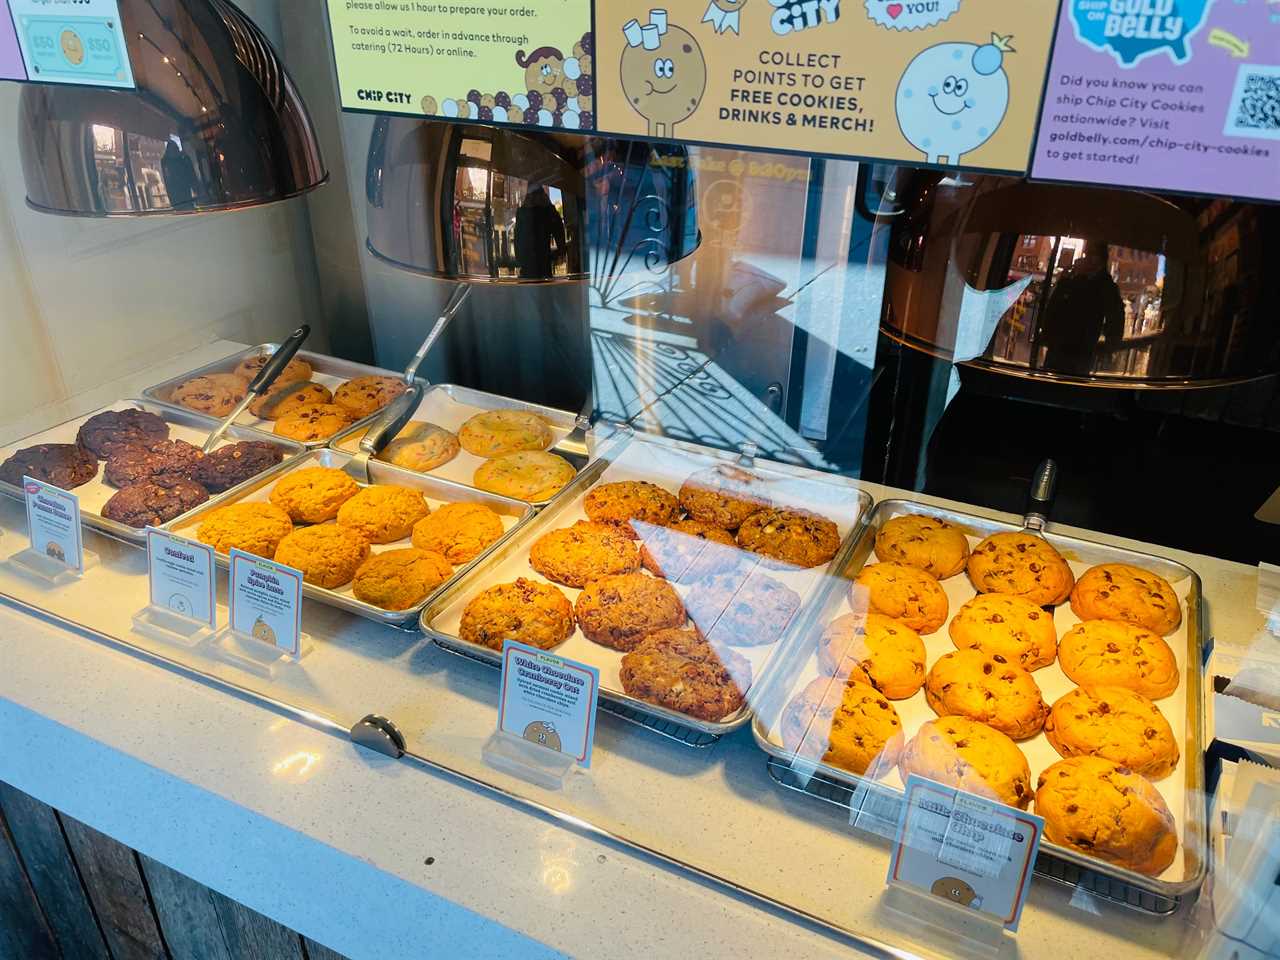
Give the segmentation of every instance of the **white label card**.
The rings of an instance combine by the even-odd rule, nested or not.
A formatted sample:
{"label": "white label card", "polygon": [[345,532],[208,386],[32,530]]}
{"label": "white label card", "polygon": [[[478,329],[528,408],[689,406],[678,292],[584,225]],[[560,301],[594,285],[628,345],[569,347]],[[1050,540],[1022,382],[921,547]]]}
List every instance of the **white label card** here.
{"label": "white label card", "polygon": [[233,548],[230,554],[229,598],[231,614],[231,628],[238,634],[266,643],[295,658],[301,654],[301,610],[303,575],[300,571]]}
{"label": "white label card", "polygon": [[1016,932],[1043,831],[1043,818],[912,774],[906,783],[905,810],[898,831],[887,882],[902,885],[994,917],[1008,929]]}
{"label": "white label card", "polygon": [[599,693],[599,670],[508,639],[503,648],[501,696],[499,710],[499,731],[535,743],[572,757],[583,767],[589,767],[594,743],[596,711]]}
{"label": "white label card", "polygon": [[79,572],[84,572],[84,554],[79,500],[74,494],[30,477],[23,477],[23,483],[30,540],[32,549]]}
{"label": "white label card", "polygon": [[151,605],[216,628],[216,592],[214,551],[210,546],[152,528],[147,528],[148,569]]}

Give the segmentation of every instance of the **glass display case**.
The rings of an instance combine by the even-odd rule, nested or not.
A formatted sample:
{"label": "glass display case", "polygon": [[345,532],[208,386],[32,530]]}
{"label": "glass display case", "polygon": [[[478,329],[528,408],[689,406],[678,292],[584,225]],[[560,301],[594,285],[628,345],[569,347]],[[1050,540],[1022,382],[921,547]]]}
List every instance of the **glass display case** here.
{"label": "glass display case", "polygon": [[[646,853],[682,879],[743,895],[860,946],[906,956],[1013,950],[1047,956],[1063,941],[1151,956],[1192,955],[1207,921],[1196,903],[1211,866],[1209,805],[1216,776],[1206,666],[1213,645],[1243,644],[1261,624],[1245,574],[1274,555],[1279,296],[1267,270],[1280,251],[1280,207],[1228,197],[1046,182],[988,172],[619,137],[580,130],[499,124],[491,104],[449,119],[343,111],[324,18],[275,0],[121,0],[133,88],[0,82],[0,454],[0,593],[8,604],[381,753],[454,776],[521,809]],[[591,757],[549,778],[494,755],[513,641],[595,672]],[[573,723],[552,715],[524,731],[535,762]],[[156,569],[185,544],[211,548],[209,568]],[[908,850],[945,868],[931,886],[905,878]],[[50,533],[66,505],[84,557]],[[965,810],[989,826],[977,841],[953,834]],[[1006,917],[1008,868],[1026,853]],[[708,30],[743,4],[717,0]],[[668,15],[655,9],[631,50]]]}

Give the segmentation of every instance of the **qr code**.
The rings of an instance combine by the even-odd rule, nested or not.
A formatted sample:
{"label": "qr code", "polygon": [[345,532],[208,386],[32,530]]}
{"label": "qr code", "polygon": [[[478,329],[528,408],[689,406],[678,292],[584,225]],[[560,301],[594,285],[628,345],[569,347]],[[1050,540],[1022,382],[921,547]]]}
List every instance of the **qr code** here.
{"label": "qr code", "polygon": [[1237,77],[1224,134],[1229,136],[1280,140],[1280,66],[1247,64],[1241,66]]}

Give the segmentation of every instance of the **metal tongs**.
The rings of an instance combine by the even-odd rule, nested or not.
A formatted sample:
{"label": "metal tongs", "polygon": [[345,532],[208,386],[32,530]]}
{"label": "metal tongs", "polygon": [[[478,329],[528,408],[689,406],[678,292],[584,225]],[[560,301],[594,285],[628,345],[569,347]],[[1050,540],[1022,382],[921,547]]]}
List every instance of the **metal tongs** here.
{"label": "metal tongs", "polygon": [[369,460],[376,457],[399,433],[412,418],[423,398],[424,382],[417,377],[418,368],[470,294],[471,286],[460,282],[455,288],[447,305],[404,371],[405,391],[383,410],[378,419],[373,422],[359,443],[358,451],[342,469],[359,483],[370,484]]}
{"label": "metal tongs", "polygon": [[266,392],[293,358],[311,332],[310,327],[304,324],[292,333],[280,346],[252,381],[244,398],[209,436],[202,448],[203,452],[208,453],[214,448],[251,402]]}
{"label": "metal tongs", "polygon": [[1055,499],[1058,468],[1056,461],[1052,459],[1046,459],[1040,463],[1033,475],[1028,495],[1028,502],[1023,521],[1023,528],[1025,532],[1044,538],[1044,532]]}

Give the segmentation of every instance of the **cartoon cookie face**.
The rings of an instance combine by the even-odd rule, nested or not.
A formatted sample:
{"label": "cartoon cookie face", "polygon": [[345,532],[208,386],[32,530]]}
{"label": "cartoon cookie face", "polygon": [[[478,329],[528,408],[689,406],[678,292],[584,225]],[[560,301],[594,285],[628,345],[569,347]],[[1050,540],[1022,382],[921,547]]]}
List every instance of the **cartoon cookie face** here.
{"label": "cartoon cookie face", "polygon": [[1003,66],[1004,53],[1011,52],[1007,39],[993,35],[992,42],[984,45],[955,42],[938,44],[923,51],[914,58],[903,73],[896,94],[897,117],[903,136],[933,164],[944,158],[952,164],[990,139],[1002,122],[1009,106],[1009,81]]}
{"label": "cartoon cookie face", "polygon": [[546,721],[532,721],[523,732],[523,739],[549,748],[558,751],[562,749],[561,739],[553,723]]}
{"label": "cartoon cookie face", "polygon": [[551,47],[540,47],[526,56],[523,51],[518,51],[516,57],[517,64],[525,70],[525,90],[548,93],[558,87],[563,87],[566,81],[564,57],[558,49]]}
{"label": "cartoon cookie face", "polygon": [[967,907],[979,907],[982,901],[973,888],[966,882],[960,879],[952,877],[943,877],[936,880],[931,887],[931,893],[935,895]]}
{"label": "cartoon cookie face", "polygon": [[703,53],[694,37],[687,31],[677,25],[668,25],[655,49],[643,44],[628,46],[623,52],[621,64],[621,78],[623,89],[632,108],[649,122],[651,135],[672,136],[672,126],[688,118],[698,107],[704,95],[707,82],[707,68]]}
{"label": "cartoon cookie face", "polygon": [[70,29],[64,29],[59,38],[62,54],[70,64],[77,66],[83,63],[85,54],[83,42],[77,33]]}

